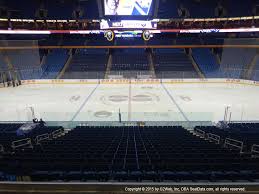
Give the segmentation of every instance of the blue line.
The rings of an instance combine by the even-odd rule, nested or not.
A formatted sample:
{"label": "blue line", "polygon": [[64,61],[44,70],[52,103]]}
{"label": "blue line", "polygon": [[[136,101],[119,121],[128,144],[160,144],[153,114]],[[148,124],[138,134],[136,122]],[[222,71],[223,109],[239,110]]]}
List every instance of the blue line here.
{"label": "blue line", "polygon": [[86,104],[92,95],[95,91],[99,85],[99,82],[94,89],[92,91],[88,97],[87,95],[87,97],[84,101],[83,103],[79,108],[75,114],[72,118],[71,121],[73,121],[78,115]]}
{"label": "blue line", "polygon": [[177,107],[178,109],[179,110],[186,121],[190,121],[189,120],[186,115],[185,115],[183,111],[180,107],[176,102],[172,95],[170,93],[164,85],[162,82],[161,84],[163,87],[165,91],[166,91],[170,98]]}

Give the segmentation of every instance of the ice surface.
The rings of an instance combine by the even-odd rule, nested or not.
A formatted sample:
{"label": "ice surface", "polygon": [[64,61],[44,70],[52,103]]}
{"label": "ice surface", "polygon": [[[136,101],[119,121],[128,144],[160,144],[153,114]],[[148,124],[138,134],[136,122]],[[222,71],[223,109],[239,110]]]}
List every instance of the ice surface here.
{"label": "ice surface", "polygon": [[37,118],[42,118],[47,121],[119,121],[119,111],[120,109],[122,121],[211,121],[216,121],[223,120],[225,109],[228,105],[232,120],[259,120],[259,86],[218,83],[203,83],[159,84],[154,84],[59,84],[25,85],[15,88],[0,88],[0,121],[27,121],[32,119],[34,113]]}

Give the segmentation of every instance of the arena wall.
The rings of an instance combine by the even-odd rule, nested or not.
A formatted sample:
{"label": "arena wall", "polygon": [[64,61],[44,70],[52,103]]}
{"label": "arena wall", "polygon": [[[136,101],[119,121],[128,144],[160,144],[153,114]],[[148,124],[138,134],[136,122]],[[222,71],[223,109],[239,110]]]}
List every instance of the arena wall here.
{"label": "arena wall", "polygon": [[101,80],[93,79],[36,79],[34,80],[24,80],[23,79],[22,84],[26,85],[29,84],[99,84],[130,84],[162,84],[160,83],[169,84],[220,84],[233,84],[248,85],[259,86],[259,82],[255,81],[238,79],[105,79]]}

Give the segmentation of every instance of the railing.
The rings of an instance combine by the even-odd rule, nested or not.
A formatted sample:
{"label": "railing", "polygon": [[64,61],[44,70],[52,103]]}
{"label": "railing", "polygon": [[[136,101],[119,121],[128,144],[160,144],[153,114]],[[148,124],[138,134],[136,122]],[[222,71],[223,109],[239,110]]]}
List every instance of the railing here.
{"label": "railing", "polygon": [[30,138],[25,138],[27,139],[23,139],[15,141],[12,142],[11,147],[14,149],[22,147],[26,147],[33,148],[32,143]]}
{"label": "railing", "polygon": [[59,129],[57,130],[56,130],[51,133],[53,139],[54,138],[55,139],[63,135],[64,133],[63,129]]}
{"label": "railing", "polygon": [[220,139],[221,139],[219,135],[213,134],[212,133],[208,133],[207,136],[208,140],[216,142],[218,144],[220,144]]}
{"label": "railing", "polygon": [[195,129],[195,133],[199,136],[203,138],[205,138],[205,131],[199,129]]}
{"label": "railing", "polygon": [[234,139],[226,138],[225,140],[224,147],[229,148],[227,147],[232,147],[236,148],[240,150],[240,153],[242,153],[244,144],[242,141],[239,141]]}
{"label": "railing", "polygon": [[39,135],[35,138],[35,140],[36,144],[40,144],[40,142],[44,140],[48,140],[49,138],[49,134],[47,133]]}
{"label": "railing", "polygon": [[251,154],[254,156],[259,157],[259,145],[255,144],[254,143],[251,149]]}

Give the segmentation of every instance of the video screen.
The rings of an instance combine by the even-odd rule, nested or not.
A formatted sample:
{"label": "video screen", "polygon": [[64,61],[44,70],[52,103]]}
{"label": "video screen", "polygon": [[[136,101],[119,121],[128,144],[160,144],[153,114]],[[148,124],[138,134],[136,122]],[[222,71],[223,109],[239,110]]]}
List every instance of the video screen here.
{"label": "video screen", "polygon": [[146,16],[150,15],[150,14],[152,3],[153,0],[104,0],[104,3],[105,15],[109,15],[111,16],[115,15],[124,16]]}

